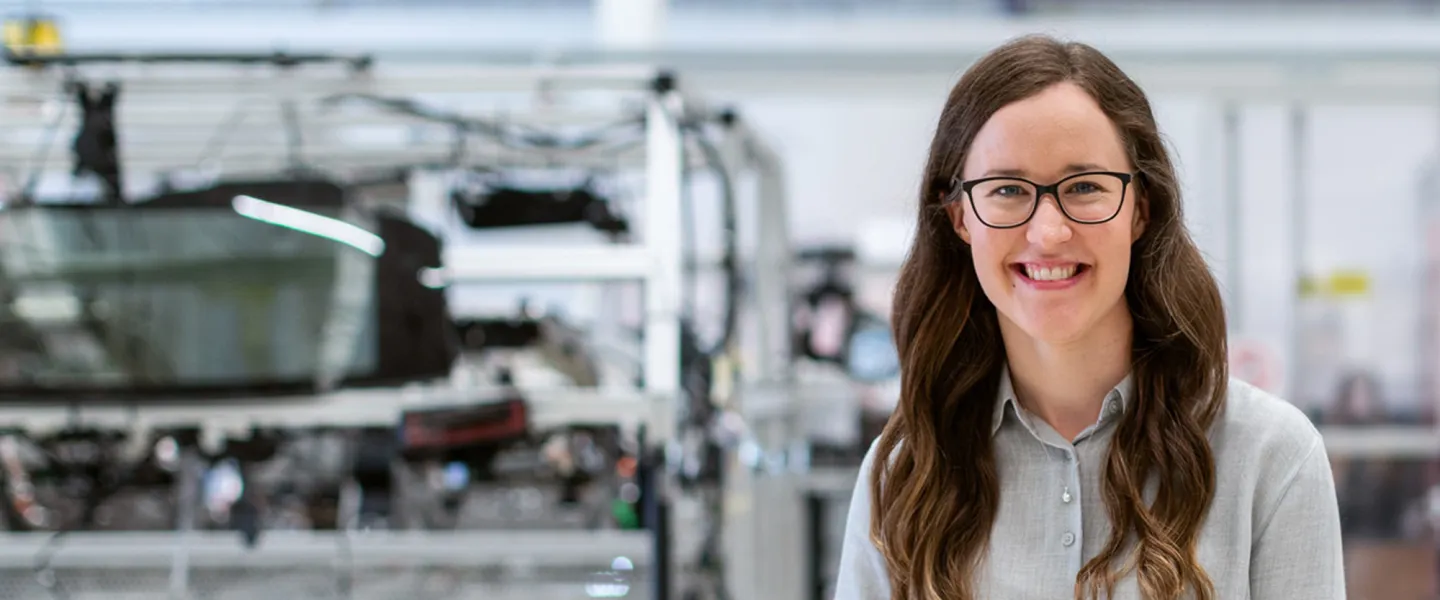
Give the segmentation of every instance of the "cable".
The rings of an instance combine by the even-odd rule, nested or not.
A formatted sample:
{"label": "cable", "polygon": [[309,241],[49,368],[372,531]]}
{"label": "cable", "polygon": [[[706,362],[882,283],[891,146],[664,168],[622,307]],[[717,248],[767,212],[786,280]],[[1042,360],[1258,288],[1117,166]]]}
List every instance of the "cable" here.
{"label": "cable", "polygon": [[[568,139],[559,135],[534,128],[516,124],[503,125],[492,121],[471,117],[425,105],[412,99],[388,97],[360,92],[328,96],[321,99],[321,104],[334,105],[349,101],[355,101],[376,106],[385,110],[455,127],[457,131],[485,136],[503,145],[515,148],[537,150],[587,150],[617,142],[621,143],[637,141],[643,131],[644,117],[632,117],[594,129]],[[616,136],[617,131],[630,134],[623,138]]]}
{"label": "cable", "polygon": [[61,529],[52,534],[36,553],[34,561],[33,570],[37,584],[47,591],[54,600],[70,600],[71,596],[67,589],[62,585],[50,564],[69,529]]}
{"label": "cable", "polygon": [[44,166],[51,147],[67,112],[74,107],[70,102],[60,103],[61,108],[57,110],[53,120],[46,127],[38,150],[33,160],[35,163],[22,188],[21,197],[26,203],[33,203],[35,191],[38,187],[40,178],[44,170]]}
{"label": "cable", "polygon": [[348,529],[337,529],[336,543],[337,563],[344,564],[344,569],[337,564],[335,575],[335,581],[337,597],[342,600],[348,600],[353,598],[353,593],[355,573],[355,562]]}
{"label": "cable", "polygon": [[224,120],[214,130],[194,163],[196,167],[201,167],[224,151],[229,142],[232,135],[237,131],[247,115],[249,102],[241,101],[236,104]]}
{"label": "cable", "polygon": [[293,101],[286,101],[281,104],[282,115],[286,137],[287,158],[288,168],[294,173],[300,173],[304,168],[304,162],[301,154],[303,146],[303,137],[297,109]]}
{"label": "cable", "polygon": [[[714,174],[720,190],[723,255],[721,263],[726,283],[724,314],[718,339],[711,345],[703,344],[697,337],[693,300],[697,295],[699,262],[695,228],[694,194],[689,171],[685,172],[687,197],[681,205],[684,246],[681,251],[690,279],[681,331],[682,390],[689,400],[680,431],[695,434],[699,437],[698,460],[695,471],[681,478],[687,485],[697,485],[702,496],[706,523],[699,557],[692,567],[698,578],[690,583],[683,597],[698,597],[704,590],[713,600],[728,600],[730,596],[724,577],[724,564],[721,558],[723,511],[723,496],[706,493],[707,481],[719,481],[723,468],[715,453],[720,452],[710,433],[719,414],[712,400],[714,360],[730,350],[738,325],[742,279],[738,257],[737,208],[734,180],[719,149],[706,135],[706,120],[694,119],[680,122],[682,141],[695,143],[703,156],[705,164]],[[733,121],[733,115],[722,115],[720,122],[728,127]]]}
{"label": "cable", "polygon": [[[726,166],[721,152],[705,135],[702,122],[691,122],[682,125],[682,132],[688,132],[704,156],[706,165],[713,171],[720,187],[722,207],[722,220],[723,254],[721,265],[725,272],[726,288],[724,314],[719,338],[714,345],[704,349],[703,354],[714,357],[724,354],[733,339],[738,326],[740,304],[743,282],[738,258],[737,209],[733,178]],[[683,250],[689,257],[689,261],[693,266],[696,253],[694,231],[687,238],[691,245]],[[693,218],[686,218],[688,228]]]}

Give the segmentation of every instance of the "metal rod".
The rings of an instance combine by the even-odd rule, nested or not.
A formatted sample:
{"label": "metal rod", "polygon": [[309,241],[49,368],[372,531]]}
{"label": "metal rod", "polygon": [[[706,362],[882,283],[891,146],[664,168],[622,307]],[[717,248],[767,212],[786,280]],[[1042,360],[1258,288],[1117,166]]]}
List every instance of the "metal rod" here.
{"label": "metal rod", "polygon": [[802,494],[805,502],[807,520],[806,533],[806,557],[809,588],[809,600],[825,600],[828,581],[826,566],[829,555],[826,551],[826,541],[825,528],[829,521],[827,511],[827,498],[817,493],[807,491]]}
{"label": "metal rod", "polygon": [[755,297],[762,353],[757,366],[761,379],[774,383],[787,382],[791,375],[791,347],[790,326],[791,312],[790,274],[793,251],[790,242],[786,181],[783,159],[743,123],[736,128],[743,130],[750,159],[758,175],[757,206],[759,214],[756,220],[759,229],[755,259]]}
{"label": "metal rod", "polygon": [[197,448],[192,446],[182,449],[179,476],[176,481],[177,518],[175,543],[172,549],[172,560],[170,574],[170,594],[172,598],[184,598],[188,596],[190,573],[190,551],[200,497],[201,478],[204,467]]}
{"label": "metal rod", "polygon": [[1226,274],[1228,290],[1230,331],[1246,332],[1248,326],[1244,309],[1244,257],[1242,184],[1243,172],[1241,129],[1242,110],[1235,102],[1227,102],[1222,109],[1224,124],[1222,129],[1226,220]]}
{"label": "metal rod", "polygon": [[1300,306],[1302,301],[1300,279],[1308,276],[1308,248],[1307,244],[1309,184],[1309,130],[1308,107],[1302,103],[1295,103],[1290,110],[1290,146],[1292,199],[1291,204],[1291,236],[1290,259],[1296,278],[1289,282],[1292,306],[1290,313],[1290,342],[1287,380],[1288,395],[1293,403],[1309,400],[1299,396],[1302,392],[1301,377],[1304,373],[1301,358],[1306,336],[1301,327]]}
{"label": "metal rod", "polygon": [[665,90],[655,95],[647,111],[646,176],[646,191],[642,242],[646,250],[650,270],[645,283],[645,326],[644,333],[645,355],[644,381],[647,391],[679,401],[680,381],[680,323],[684,282],[681,233],[683,223],[681,210],[684,157],[679,118],[681,108],[676,92]]}
{"label": "metal rod", "polygon": [[670,593],[670,572],[671,564],[670,549],[669,515],[665,508],[663,481],[666,471],[666,463],[662,445],[653,447],[650,443],[649,428],[642,425],[636,435],[638,463],[637,483],[640,490],[640,516],[646,527],[650,549],[649,598],[656,600],[668,600]]}
{"label": "metal rod", "polygon": [[[1417,396],[1429,404],[1432,410],[1440,411],[1440,203],[1434,195],[1440,186],[1440,131],[1436,131],[1435,145],[1430,149],[1434,154],[1420,180],[1421,187],[1417,192],[1420,211],[1418,238],[1421,246],[1420,295],[1420,314],[1419,357],[1415,365],[1416,371],[1421,374]],[[1436,529],[1437,540],[1440,540],[1440,529]]]}
{"label": "metal rod", "polygon": [[652,431],[669,432],[670,405],[638,391],[560,387],[478,387],[455,389],[442,385],[392,389],[348,389],[324,394],[243,398],[168,397],[148,401],[105,401],[68,403],[70,396],[48,402],[41,397],[0,398],[0,428],[25,430],[34,433],[61,430],[70,427],[135,428],[197,427],[225,431],[272,427],[302,428],[317,427],[394,427],[406,411],[433,408],[484,405],[521,395],[529,403],[532,425],[543,428],[574,421],[586,421],[629,424],[652,423]]}
{"label": "metal rod", "polygon": [[245,65],[250,64],[263,64],[286,68],[315,63],[344,63],[357,70],[367,69],[374,61],[370,55],[349,56],[326,54],[290,54],[282,52],[264,53],[81,53],[47,54],[6,51],[3,58],[8,64],[32,67],[65,66],[105,63],[137,63],[144,64],[167,63],[204,63]]}
{"label": "metal rod", "polygon": [[[527,569],[533,567],[608,567],[616,556],[631,558],[637,570],[648,569],[652,561],[649,532],[578,530],[481,530],[369,531],[360,536],[340,531],[266,531],[255,547],[247,547],[239,531],[190,531],[186,554],[190,569],[234,568],[259,569],[329,568],[334,562],[339,538],[348,538],[356,569],[384,566],[491,567]],[[57,569],[142,569],[171,567],[179,533],[172,531],[79,531],[66,533],[64,547],[56,552],[50,564]],[[53,532],[0,532],[0,567],[30,569],[37,553],[51,539]]]}
{"label": "metal rod", "polygon": [[651,525],[652,543],[651,587],[650,598],[654,600],[670,600],[672,585],[672,571],[674,559],[672,550],[671,515],[668,499],[664,497],[664,490],[661,481],[665,473],[662,460],[655,460],[651,467],[650,489],[647,495],[649,499],[645,506],[648,521]]}
{"label": "metal rod", "polygon": [[[436,94],[489,94],[539,91],[566,92],[646,94],[657,73],[655,68],[638,64],[615,64],[566,67],[538,67],[479,62],[477,66],[450,64],[401,64],[379,63],[360,74],[348,69],[314,68],[291,72],[259,66],[194,64],[120,65],[94,69],[95,76],[124,83],[129,99],[157,96],[175,102],[178,96],[210,97],[224,103],[256,95],[324,96],[351,93],[378,94],[409,97]],[[36,73],[25,69],[0,69],[0,89],[6,89],[7,99],[59,94],[74,77],[88,74],[82,65],[72,74],[60,69]],[[191,101],[189,105],[203,105],[201,101]]]}

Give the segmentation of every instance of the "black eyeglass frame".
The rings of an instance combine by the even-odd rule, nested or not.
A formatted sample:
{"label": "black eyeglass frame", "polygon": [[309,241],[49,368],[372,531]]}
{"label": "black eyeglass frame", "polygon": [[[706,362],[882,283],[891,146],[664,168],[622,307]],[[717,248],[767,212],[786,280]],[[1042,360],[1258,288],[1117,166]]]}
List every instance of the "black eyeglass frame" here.
{"label": "black eyeglass frame", "polygon": [[[958,190],[968,199],[977,219],[983,224],[992,229],[1011,229],[1020,227],[1028,223],[1038,210],[1041,198],[1048,194],[1056,198],[1056,204],[1067,219],[1079,224],[1096,225],[1108,222],[1117,217],[1123,208],[1126,194],[1133,179],[1138,173],[1103,171],[1089,171],[1070,175],[1052,184],[1043,185],[1021,177],[1005,176],[994,176],[965,181],[961,181],[958,175],[952,176],[950,183],[953,195]],[[1076,218],[1068,212],[1060,198],[1059,188],[1066,182],[1076,178],[1096,175],[1114,176],[1122,182],[1120,201],[1112,214],[1104,219],[1096,220],[1084,220]],[[972,188],[980,183],[1003,180],[1024,182],[1034,187],[1035,191],[1029,214],[1022,221],[1009,225],[994,225],[984,220],[975,204],[972,193]],[[951,202],[958,200],[952,195]]]}

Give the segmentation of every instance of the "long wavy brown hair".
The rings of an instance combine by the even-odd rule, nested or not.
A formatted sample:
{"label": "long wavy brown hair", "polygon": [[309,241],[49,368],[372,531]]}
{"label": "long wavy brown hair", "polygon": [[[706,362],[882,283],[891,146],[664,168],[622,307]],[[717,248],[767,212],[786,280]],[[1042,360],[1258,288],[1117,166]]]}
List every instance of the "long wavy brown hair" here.
{"label": "long wavy brown hair", "polygon": [[[1215,465],[1206,434],[1222,408],[1228,380],[1225,319],[1218,287],[1184,225],[1175,173],[1145,94],[1113,62],[1091,46],[1032,35],[1007,42],[974,64],[954,87],[941,114],[922,183],[918,230],[897,284],[892,320],[903,368],[900,403],[879,440],[870,482],[873,501],[871,537],[886,560],[895,600],[976,600],[975,572],[984,557],[1001,498],[990,424],[1005,354],[995,308],[981,290],[968,245],[959,238],[943,209],[953,175],[959,173],[977,130],[1000,108],[1062,82],[1072,82],[1088,92],[1116,125],[1138,178],[1136,201],[1148,224],[1134,245],[1125,296],[1134,321],[1132,364],[1135,399],[1119,424],[1104,466],[1103,497],[1113,529],[1107,544],[1078,574],[1075,598],[1111,596],[1118,581],[1133,573],[1146,599],[1215,598],[1214,586],[1196,556],[1196,542],[1215,491]],[[1153,501],[1145,502],[1146,486],[1153,486]]]}

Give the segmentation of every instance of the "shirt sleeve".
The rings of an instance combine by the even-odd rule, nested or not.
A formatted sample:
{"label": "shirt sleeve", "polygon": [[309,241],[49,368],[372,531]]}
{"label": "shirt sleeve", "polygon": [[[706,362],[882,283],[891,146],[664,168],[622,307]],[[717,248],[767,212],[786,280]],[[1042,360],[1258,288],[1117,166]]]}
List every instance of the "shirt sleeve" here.
{"label": "shirt sleeve", "polygon": [[1263,522],[1251,549],[1251,600],[1287,600],[1297,598],[1320,600],[1344,600],[1346,596],[1339,514],[1335,486],[1329,461],[1322,441],[1317,432],[1310,449],[1301,460],[1282,492],[1267,521]]}
{"label": "shirt sleeve", "polygon": [[849,507],[835,588],[834,600],[891,600],[891,589],[884,559],[870,539],[871,501],[869,484],[875,449],[872,445],[861,465]]}

